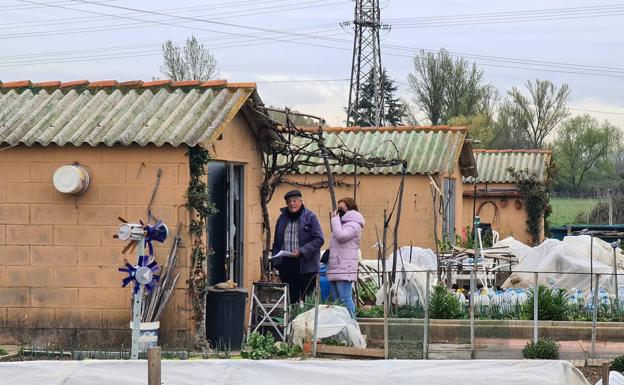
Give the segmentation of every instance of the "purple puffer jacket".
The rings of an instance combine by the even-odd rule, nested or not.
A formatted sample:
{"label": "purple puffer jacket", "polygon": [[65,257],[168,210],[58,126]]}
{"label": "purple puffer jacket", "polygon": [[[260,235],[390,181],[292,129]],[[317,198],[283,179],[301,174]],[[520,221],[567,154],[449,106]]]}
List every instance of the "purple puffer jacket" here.
{"label": "purple puffer jacket", "polygon": [[358,211],[352,210],[345,213],[342,217],[336,216],[332,217],[331,221],[332,227],[332,236],[330,242],[330,254],[327,266],[327,276],[329,281],[357,281],[358,259],[358,253],[362,231],[365,222],[363,217]]}

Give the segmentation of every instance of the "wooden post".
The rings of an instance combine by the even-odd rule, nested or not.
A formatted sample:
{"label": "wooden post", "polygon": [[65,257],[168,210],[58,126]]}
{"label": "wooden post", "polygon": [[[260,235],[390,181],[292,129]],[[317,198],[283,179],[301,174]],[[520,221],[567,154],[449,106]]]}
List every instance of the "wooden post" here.
{"label": "wooden post", "polygon": [[610,367],[610,363],[606,362],[608,363],[603,363],[602,368],[602,385],[609,385]]}
{"label": "wooden post", "polygon": [[315,292],[316,292],[315,299],[314,325],[313,338],[312,346],[313,348],[313,357],[316,358],[317,354],[317,347],[318,327],[318,323],[320,295],[320,273],[316,273]]}
{"label": "wooden post", "polygon": [[148,385],[161,385],[161,348],[158,346],[154,347],[148,348],[147,356],[148,362]]}

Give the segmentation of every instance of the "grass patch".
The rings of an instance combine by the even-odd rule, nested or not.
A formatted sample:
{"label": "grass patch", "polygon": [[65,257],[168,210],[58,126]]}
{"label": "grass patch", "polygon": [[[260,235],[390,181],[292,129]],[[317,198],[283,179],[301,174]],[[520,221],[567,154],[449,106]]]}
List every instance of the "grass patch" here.
{"label": "grass patch", "polygon": [[549,219],[552,225],[558,226],[577,223],[576,218],[580,213],[589,213],[596,205],[600,201],[597,199],[567,198],[558,198],[554,197],[549,200],[553,210],[553,211]]}

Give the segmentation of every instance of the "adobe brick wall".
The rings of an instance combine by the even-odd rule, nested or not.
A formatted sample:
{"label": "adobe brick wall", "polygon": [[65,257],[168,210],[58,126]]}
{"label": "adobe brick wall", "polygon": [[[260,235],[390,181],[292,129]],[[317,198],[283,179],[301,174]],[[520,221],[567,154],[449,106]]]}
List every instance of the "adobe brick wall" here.
{"label": "adobe brick wall", "polygon": [[[515,208],[516,197],[491,197],[487,198],[483,197],[479,197],[476,201],[476,211],[482,204],[483,206],[479,214],[482,223],[491,223],[494,230],[499,232],[501,239],[512,236],[519,241],[529,245],[531,244],[531,235],[527,232],[525,203],[521,198],[522,206],[520,209]],[[464,227],[468,226],[472,227],[472,221],[474,201],[473,197],[464,197],[463,209]],[[515,188],[515,184],[487,184],[488,189],[510,189]],[[474,185],[465,184],[465,191],[473,191]],[[477,184],[477,189],[486,189],[486,184]],[[543,240],[543,228],[539,239]]]}
{"label": "adobe brick wall", "polygon": [[[77,343],[96,345],[110,345],[123,342],[129,346],[130,289],[120,287],[124,275],[116,270],[124,263],[121,251],[125,243],[112,238],[120,216],[132,221],[146,220],[146,210],[158,168],[162,169],[162,178],[153,206],[153,213],[167,224],[174,235],[179,221],[186,227],[188,219],[184,196],[189,179],[187,147],[174,148],[169,146],[92,147],[87,145],[79,147],[50,145],[30,147],[20,146],[0,152],[0,344],[30,343],[34,344],[57,343],[67,344],[71,338]],[[189,337],[191,308],[185,290],[190,261],[187,234],[184,230],[182,247],[179,251],[177,268],[181,275],[177,288],[161,321],[163,341],[171,345],[183,345]],[[52,184],[52,173],[59,167],[75,161],[89,167],[92,172],[92,185],[79,199],[56,192]],[[171,245],[172,235],[164,245],[156,247],[157,260],[163,263]]]}

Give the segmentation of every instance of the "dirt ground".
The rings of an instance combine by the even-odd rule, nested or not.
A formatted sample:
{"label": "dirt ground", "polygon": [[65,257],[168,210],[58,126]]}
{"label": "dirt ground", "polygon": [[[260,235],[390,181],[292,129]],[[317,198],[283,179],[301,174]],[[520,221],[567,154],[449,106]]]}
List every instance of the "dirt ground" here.
{"label": "dirt ground", "polygon": [[596,384],[602,377],[602,369],[601,367],[593,366],[590,366],[586,367],[580,367],[578,368],[589,382],[592,385]]}

